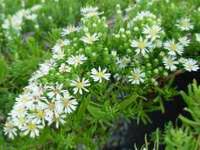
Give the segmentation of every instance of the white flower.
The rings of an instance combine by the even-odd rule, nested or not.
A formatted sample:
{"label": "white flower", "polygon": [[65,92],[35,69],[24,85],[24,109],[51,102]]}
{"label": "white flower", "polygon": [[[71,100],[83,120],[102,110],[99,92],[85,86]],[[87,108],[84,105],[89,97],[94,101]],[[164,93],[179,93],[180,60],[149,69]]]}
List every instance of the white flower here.
{"label": "white flower", "polygon": [[70,67],[64,63],[62,63],[59,68],[59,72],[61,73],[70,72],[71,71],[71,67]]}
{"label": "white flower", "polygon": [[17,127],[20,129],[26,124],[26,116],[15,116],[17,117],[12,116],[12,121],[15,125]]}
{"label": "white flower", "polygon": [[70,44],[70,41],[67,39],[64,40],[60,39],[56,42],[56,43],[54,47],[52,48],[53,52],[53,54],[56,54],[60,52],[64,46],[66,46]]}
{"label": "white flower", "polygon": [[134,17],[132,21],[134,22],[142,20],[146,18],[150,18],[154,19],[157,17],[149,11],[140,11],[142,12],[138,12],[136,16]]}
{"label": "white flower", "polygon": [[19,105],[14,105],[12,111],[10,113],[11,116],[14,117],[25,116],[27,113],[27,107],[26,109],[25,105],[23,105],[23,103]]}
{"label": "white flower", "polygon": [[78,93],[78,92],[82,95],[83,94],[83,90],[87,92],[88,92],[88,89],[85,88],[91,85],[90,84],[88,80],[84,78],[82,80],[78,77],[76,80],[72,80],[71,82],[71,86],[75,87],[73,89],[74,94]]}
{"label": "white flower", "polygon": [[38,79],[44,76],[45,74],[46,76],[53,67],[54,67],[55,63],[55,59],[51,58],[53,59],[50,59],[41,64],[40,65],[39,69],[35,72],[34,72],[29,80],[30,83],[34,82]]}
{"label": "white flower", "polygon": [[183,45],[182,45],[179,43],[175,43],[175,42],[174,38],[173,40],[166,41],[164,44],[164,48],[168,50],[169,50],[168,54],[174,56],[177,54],[181,55],[182,54],[184,50]]}
{"label": "white flower", "polygon": [[47,105],[42,101],[46,99],[46,97],[42,97],[38,98],[33,96],[32,98],[31,98],[33,102],[32,103],[31,107],[27,108],[32,111],[33,111],[37,109],[42,109],[47,107]]}
{"label": "white flower", "polygon": [[63,90],[63,84],[55,83],[57,84],[49,86],[47,87],[48,93],[47,91],[47,96],[52,99],[53,98],[57,99],[55,100],[60,100],[62,96],[62,92],[63,93],[67,90]]}
{"label": "white flower", "polygon": [[190,72],[192,71],[196,71],[200,68],[199,67],[196,60],[194,60],[190,58],[188,59],[186,59],[182,62],[185,69],[186,70]]}
{"label": "white flower", "polygon": [[21,128],[22,131],[24,135],[26,135],[30,134],[31,139],[32,138],[36,138],[34,137],[39,136],[39,130],[43,128],[43,127],[40,123],[39,121],[31,119],[28,119],[26,125]]}
{"label": "white flower", "polygon": [[56,129],[57,127],[58,129],[60,124],[64,124],[65,122],[65,120],[63,120],[67,117],[66,116],[65,114],[56,114],[54,118],[54,121],[56,125]]}
{"label": "white flower", "polygon": [[86,8],[81,8],[81,14],[86,18],[88,18],[101,15],[103,12],[98,12],[98,8],[96,7],[84,7]]}
{"label": "white flower", "polygon": [[200,42],[200,33],[196,33],[195,35],[196,37],[196,41],[199,42]]}
{"label": "white flower", "polygon": [[64,58],[65,56],[64,50],[62,49],[58,49],[56,53],[53,53],[52,59],[53,58],[59,60]]}
{"label": "white flower", "polygon": [[129,82],[131,82],[133,84],[139,84],[144,82],[145,74],[146,73],[144,73],[138,68],[134,68],[132,72],[131,70],[131,74],[132,75],[128,76]]}
{"label": "white flower", "polygon": [[24,23],[25,19],[35,21],[35,20],[37,17],[37,15],[33,13],[35,11],[41,8],[41,5],[36,5],[29,9],[21,9],[18,11],[12,16],[9,16],[6,20],[5,18],[2,24],[2,28],[6,30],[7,30],[6,33],[9,38],[11,36],[10,33],[9,29],[12,29],[13,32],[14,30],[16,34],[20,34],[21,29],[22,31],[22,26]]}
{"label": "white flower", "polygon": [[70,113],[76,110],[76,108],[78,104],[77,100],[73,97],[67,92],[65,93],[64,93],[63,97],[58,101],[55,102],[58,103],[56,106],[59,107],[58,109],[62,110],[59,112]]}
{"label": "white flower", "polygon": [[55,114],[54,112],[55,108],[55,104],[53,103],[49,103],[48,105],[48,109],[45,109],[45,119],[48,123],[48,125],[51,125],[53,123]]}
{"label": "white flower", "polygon": [[176,58],[172,56],[167,56],[169,57],[164,57],[163,60],[163,62],[165,66],[165,68],[171,71],[175,71],[177,69],[176,65],[178,64],[178,61],[175,60]]}
{"label": "white flower", "polygon": [[126,67],[131,61],[129,57],[124,56],[124,57],[121,58],[117,57],[117,62],[116,63],[119,68],[121,68],[121,69]]}
{"label": "white flower", "polygon": [[184,46],[188,46],[190,42],[190,40],[186,37],[188,36],[183,36],[185,37],[182,37],[178,39],[180,43]]}
{"label": "white flower", "polygon": [[100,70],[102,69],[99,67],[98,70],[94,68],[91,70],[91,74],[93,74],[91,76],[95,82],[99,81],[101,84],[102,80],[102,79],[109,80],[111,74],[110,73],[106,73],[107,69]]}
{"label": "white flower", "polygon": [[25,107],[30,108],[32,104],[31,97],[30,95],[26,94],[20,94],[22,95],[18,95],[20,96],[16,98],[16,105],[24,107],[22,106],[27,106]]}
{"label": "white flower", "polygon": [[[46,100],[47,107],[44,111],[45,115],[45,119],[48,123],[48,125],[50,125],[54,122],[55,116],[63,113],[63,110],[60,104],[58,102],[61,100],[52,101]],[[68,92],[67,90],[66,92]]]}
{"label": "white flower", "polygon": [[70,65],[74,65],[75,67],[81,64],[83,64],[83,62],[87,60],[87,56],[86,58],[85,55],[79,55],[73,56],[72,54],[72,56],[68,58],[67,63]]}
{"label": "white flower", "polygon": [[32,82],[34,83],[30,83],[24,90],[26,95],[27,94],[30,96],[31,95],[35,97],[37,97],[37,98],[42,96],[44,91],[44,87],[43,86],[38,84],[39,83],[34,82],[36,83]]}
{"label": "white flower", "polygon": [[36,109],[34,113],[30,115],[30,118],[37,121],[37,122],[41,122],[43,126],[44,124],[45,126],[45,118],[46,114],[45,109],[38,109],[37,111]]}
{"label": "white flower", "polygon": [[97,33],[95,33],[91,35],[90,33],[85,33],[87,34],[80,39],[80,40],[87,44],[92,44],[96,41],[99,40],[99,37]]}
{"label": "white flower", "polygon": [[14,139],[14,136],[18,135],[17,134],[17,132],[16,134],[17,130],[13,123],[10,121],[8,121],[5,123],[4,130],[5,135],[8,135],[9,138]]}
{"label": "white flower", "polygon": [[188,30],[193,29],[193,24],[192,26],[191,22],[189,18],[183,18],[177,21],[179,22],[175,25],[181,30],[184,31],[190,31]]}
{"label": "white flower", "polygon": [[151,26],[153,27],[146,26],[143,31],[143,32],[146,36],[146,37],[152,41],[158,38],[160,38],[160,35],[159,35],[162,31],[160,26],[156,25]]}
{"label": "white flower", "polygon": [[65,36],[70,34],[71,33],[78,31],[79,29],[73,25],[69,25],[69,27],[68,25],[66,29],[65,27],[61,33],[62,36]]}
{"label": "white flower", "polygon": [[131,43],[131,47],[136,48],[136,53],[139,54],[140,54],[144,55],[149,52],[149,50],[152,46],[152,44],[146,39],[143,40],[143,38],[141,36],[139,40],[133,40]]}

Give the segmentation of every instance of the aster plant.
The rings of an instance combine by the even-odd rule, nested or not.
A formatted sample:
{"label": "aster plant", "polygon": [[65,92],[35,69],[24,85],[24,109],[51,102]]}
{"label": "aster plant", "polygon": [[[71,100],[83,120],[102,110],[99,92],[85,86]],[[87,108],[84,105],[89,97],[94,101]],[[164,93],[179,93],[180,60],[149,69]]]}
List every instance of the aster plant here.
{"label": "aster plant", "polygon": [[[154,110],[161,109],[159,99],[149,100],[148,94],[152,92],[156,93],[156,89],[161,86],[160,79],[168,78],[170,74],[174,74],[179,71],[197,71],[199,68],[198,61],[193,58],[188,57],[185,53],[191,42],[198,42],[198,33],[193,33],[194,26],[192,21],[188,18],[179,18],[175,26],[178,36],[171,37],[166,33],[165,28],[162,23],[162,17],[148,9],[152,5],[147,5],[147,8],[142,8],[139,1],[138,3],[126,9],[125,11],[121,9],[120,5],[116,5],[116,13],[114,17],[109,19],[96,7],[86,7],[81,9],[81,16],[80,23],[76,25],[72,25],[60,30],[61,37],[52,49],[52,58],[39,65],[39,69],[32,74],[28,84],[17,98],[12,110],[8,115],[4,129],[5,135],[12,139],[18,136],[27,136],[35,138],[45,133],[45,129],[52,130],[48,132],[57,132],[63,136],[67,136],[69,148],[76,148],[81,145],[93,149],[100,147],[105,143],[104,135],[108,135],[107,130],[116,119],[122,114],[128,118],[132,118],[145,122],[149,121],[147,113]],[[190,36],[187,33],[191,31]]]}

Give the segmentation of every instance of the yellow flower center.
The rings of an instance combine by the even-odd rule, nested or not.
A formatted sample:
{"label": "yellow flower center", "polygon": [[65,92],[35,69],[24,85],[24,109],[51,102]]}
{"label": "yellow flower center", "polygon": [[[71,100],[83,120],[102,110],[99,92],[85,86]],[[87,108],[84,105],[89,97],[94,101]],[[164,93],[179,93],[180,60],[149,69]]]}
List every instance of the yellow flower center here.
{"label": "yellow flower center", "polygon": [[134,80],[139,80],[140,79],[140,75],[136,73],[132,73],[134,74],[132,76]]}
{"label": "yellow flower center", "polygon": [[37,116],[40,118],[44,118],[45,114],[44,111],[39,110],[37,113]]}
{"label": "yellow flower center", "polygon": [[36,124],[32,123],[29,123],[28,125],[28,129],[32,130],[36,129]]}
{"label": "yellow flower center", "polygon": [[187,21],[182,21],[181,24],[181,26],[186,27],[190,26],[189,25],[189,22]]}
{"label": "yellow flower center", "polygon": [[28,102],[29,98],[28,100],[28,97],[23,97],[22,99],[22,103]]}
{"label": "yellow flower center", "polygon": [[93,36],[92,36],[88,36],[88,42],[91,43],[96,40],[95,39]]}
{"label": "yellow flower center", "polygon": [[49,104],[49,108],[50,110],[54,110],[55,106],[56,105],[52,102],[50,103]]}
{"label": "yellow flower center", "polygon": [[174,51],[178,50],[177,49],[177,45],[174,43],[173,42],[170,46],[170,48]]}
{"label": "yellow flower center", "polygon": [[10,128],[10,129],[14,127],[14,125],[10,123],[7,123],[5,124],[6,128]]}
{"label": "yellow flower center", "polygon": [[60,90],[56,88],[55,90],[54,88],[54,93],[57,94],[61,93],[60,92]]}
{"label": "yellow flower center", "polygon": [[152,29],[151,31],[150,29],[150,35],[154,37],[158,32],[156,29]]}
{"label": "yellow flower center", "polygon": [[173,60],[169,59],[167,60],[167,64],[172,65],[173,64]]}
{"label": "yellow flower center", "polygon": [[138,43],[138,48],[143,49],[146,47],[146,43],[142,41],[141,41],[139,42]]}
{"label": "yellow flower center", "polygon": [[20,117],[19,120],[19,121],[21,124],[25,123],[25,118],[24,117]]}
{"label": "yellow flower center", "polygon": [[101,71],[96,74],[98,78],[99,77],[101,78],[104,77],[104,73]]}
{"label": "yellow flower center", "polygon": [[79,83],[78,81],[76,85],[78,89],[79,87],[80,89],[84,87],[84,83],[82,81],[79,81]]}
{"label": "yellow flower center", "polygon": [[68,107],[70,102],[69,99],[64,99],[64,107]]}

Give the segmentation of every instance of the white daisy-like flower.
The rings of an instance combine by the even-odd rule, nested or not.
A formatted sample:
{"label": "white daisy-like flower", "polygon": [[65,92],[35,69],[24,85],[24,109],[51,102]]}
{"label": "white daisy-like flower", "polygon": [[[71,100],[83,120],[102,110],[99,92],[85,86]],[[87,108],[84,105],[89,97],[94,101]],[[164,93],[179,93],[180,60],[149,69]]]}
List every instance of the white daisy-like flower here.
{"label": "white daisy-like flower", "polygon": [[[44,91],[44,87],[43,86],[38,84],[39,83],[30,83],[24,90],[26,95],[27,94],[30,96],[29,94],[30,94],[35,97],[41,97],[42,96]],[[26,93],[27,91],[28,93]]]}
{"label": "white daisy-like flower", "polygon": [[74,26],[75,25],[71,25],[67,26],[67,28],[64,28],[61,33],[62,36],[65,36],[70,34],[71,33],[75,32],[79,30],[79,28]]}
{"label": "white daisy-like flower", "polygon": [[82,96],[83,92],[84,91],[88,92],[88,89],[86,87],[90,86],[89,80],[88,80],[84,78],[80,79],[79,76],[76,80],[72,80],[71,82],[71,86],[74,87],[73,90],[74,94],[78,93],[79,92]]}
{"label": "white daisy-like flower", "polygon": [[63,90],[63,84],[56,83],[55,85],[47,86],[47,95],[50,99],[55,98],[56,100],[60,100],[62,96],[62,94],[67,90]]}
{"label": "white daisy-like flower", "polygon": [[10,138],[13,139],[14,139],[14,138],[17,134],[17,130],[12,121],[7,121],[4,126],[4,130],[3,128],[5,135],[6,135]]}
{"label": "white daisy-like flower", "polygon": [[157,17],[149,11],[140,11],[142,12],[138,12],[136,16],[133,18],[133,22],[139,21],[144,19],[145,18],[150,18],[154,19]]}
{"label": "white daisy-like flower", "polygon": [[18,95],[20,96],[16,98],[16,105],[21,106],[19,105],[23,106],[26,106],[27,108],[31,107],[32,103],[31,98],[31,96],[25,93],[25,94]]}
{"label": "white daisy-like flower", "polygon": [[176,25],[180,30],[184,31],[188,31],[192,29],[193,29],[193,25],[191,24],[191,20],[188,18],[182,18],[176,22],[178,22]]}
{"label": "white daisy-like flower", "polygon": [[27,113],[27,107],[25,105],[21,104],[19,105],[14,105],[12,111],[8,114],[11,115],[13,117],[25,116]]}
{"label": "white daisy-like flower", "polygon": [[54,120],[55,112],[54,114],[55,107],[55,103],[53,102],[48,104],[48,108],[46,109],[45,110],[45,121],[47,121],[48,126],[52,124]]}
{"label": "white daisy-like flower", "polygon": [[198,62],[195,60],[190,58],[188,59],[184,59],[184,61],[182,61],[185,71],[186,70],[190,72],[193,71],[197,71],[199,69]]}
{"label": "white daisy-like flower", "polygon": [[80,40],[87,44],[92,44],[96,41],[99,40],[99,35],[96,33],[95,33],[91,35],[90,33],[86,33],[85,36],[83,36]]}
{"label": "white daisy-like flower", "polygon": [[116,62],[117,66],[121,69],[126,67],[131,61],[129,57],[124,56],[124,57],[121,58],[117,57],[117,61]]}
{"label": "white daisy-like flower", "polygon": [[99,66],[98,70],[94,68],[91,70],[91,74],[93,74],[91,76],[95,82],[98,82],[98,80],[101,84],[102,80],[102,79],[109,80],[109,79],[111,75],[110,73],[106,73],[107,69],[106,68],[102,70]]}
{"label": "white daisy-like flower", "polygon": [[96,7],[84,7],[86,8],[81,8],[81,12],[82,16],[85,16],[83,17],[88,18],[101,15],[102,14],[104,13],[102,12],[98,12],[98,8]]}
{"label": "white daisy-like flower", "polygon": [[59,125],[62,124],[62,126],[65,122],[66,115],[64,114],[55,114],[54,121],[57,129],[58,127],[59,129]]}
{"label": "white daisy-like flower", "polygon": [[196,33],[195,35],[197,43],[198,42],[200,42],[200,33]]}
{"label": "white daisy-like flower", "polygon": [[183,64],[186,60],[187,62],[187,59],[183,57],[180,57],[178,61]]}
{"label": "white daisy-like flower", "polygon": [[65,46],[69,45],[70,43],[71,42],[67,39],[64,40],[60,39],[56,42],[56,43],[54,47],[52,48],[53,54],[59,53],[61,49]]}
{"label": "white daisy-like flower", "polygon": [[45,109],[38,109],[37,111],[36,109],[34,113],[30,115],[30,119],[31,117],[32,119],[38,121],[36,122],[41,122],[41,123],[44,127],[45,123],[45,118],[46,114]]}
{"label": "white daisy-like flower", "polygon": [[65,56],[64,50],[63,49],[59,49],[56,53],[53,53],[52,58],[58,60],[63,59]]}
{"label": "white daisy-like flower", "polygon": [[182,55],[183,51],[184,53],[184,48],[182,44],[178,43],[176,43],[174,39],[173,40],[169,40],[164,43],[164,48],[168,50],[169,50],[168,54],[174,56],[177,54]]}
{"label": "white daisy-like flower", "polygon": [[38,104],[37,107],[36,107],[34,108],[34,105],[33,106],[34,109],[32,109],[30,109],[32,113],[33,114],[31,114],[33,119],[36,119],[40,121],[44,124],[45,116],[46,115],[45,110],[48,109],[48,104],[46,103],[47,99],[45,96]]}
{"label": "white daisy-like flower", "polygon": [[187,36],[183,36],[185,37],[182,37],[178,39],[181,44],[186,47],[187,46],[189,45],[190,41]]}
{"label": "white daisy-like flower", "polygon": [[131,47],[136,48],[136,54],[140,54],[145,55],[147,53],[148,53],[152,46],[152,43],[147,40],[148,39],[143,39],[141,36],[139,40],[133,40],[131,43]]}
{"label": "white daisy-like flower", "polygon": [[146,26],[143,31],[143,34],[147,35],[146,36],[146,38],[151,39],[149,40],[153,41],[158,38],[160,38],[160,34],[162,31],[161,27],[157,25],[152,25],[154,26],[149,27],[151,26]]}
{"label": "white daisy-like flower", "polygon": [[139,85],[139,84],[144,82],[145,74],[146,73],[144,73],[138,68],[134,68],[132,72],[131,70],[131,75],[129,76],[128,77],[129,80],[128,81],[132,83],[130,84],[135,84]]}
{"label": "white daisy-like flower", "polygon": [[42,97],[38,98],[33,96],[31,98],[33,102],[31,107],[27,108],[32,111],[33,111],[37,109],[42,109],[47,107],[45,103],[42,101],[46,99],[46,97]]}
{"label": "white daisy-like flower", "polygon": [[16,127],[18,127],[20,130],[26,123],[26,116],[15,116],[17,117],[12,116],[12,121]]}
{"label": "white daisy-like flower", "polygon": [[59,72],[61,73],[70,72],[71,71],[71,67],[67,65],[64,63],[62,63],[59,68]]}
{"label": "white daisy-like flower", "polygon": [[67,63],[70,65],[74,65],[75,67],[81,64],[83,64],[83,62],[87,60],[87,57],[84,56],[86,55],[80,54],[75,56],[72,55],[72,56],[68,58]]}
{"label": "white daisy-like flower", "polygon": [[31,138],[36,138],[34,137],[39,136],[39,130],[43,128],[43,125],[41,125],[41,122],[36,120],[34,120],[30,118],[29,120],[28,118],[26,125],[24,126],[20,129],[23,133],[25,135],[31,134],[30,135]]}
{"label": "white daisy-like flower", "polygon": [[48,74],[51,69],[55,66],[55,59],[52,58],[48,60],[41,64],[40,65],[40,66],[38,70],[34,72],[29,80],[30,83],[33,83],[38,79]]}
{"label": "white daisy-like flower", "polygon": [[62,98],[58,101],[56,101],[57,105],[56,106],[60,108],[56,108],[62,110],[59,112],[70,113],[71,113],[76,110],[76,108],[78,104],[77,100],[72,96],[68,93],[70,92],[65,92]]}
{"label": "white daisy-like flower", "polygon": [[175,71],[177,68],[177,66],[176,66],[178,63],[179,62],[175,60],[177,59],[173,56],[166,56],[168,57],[164,57],[163,60],[163,61],[165,68],[171,71]]}

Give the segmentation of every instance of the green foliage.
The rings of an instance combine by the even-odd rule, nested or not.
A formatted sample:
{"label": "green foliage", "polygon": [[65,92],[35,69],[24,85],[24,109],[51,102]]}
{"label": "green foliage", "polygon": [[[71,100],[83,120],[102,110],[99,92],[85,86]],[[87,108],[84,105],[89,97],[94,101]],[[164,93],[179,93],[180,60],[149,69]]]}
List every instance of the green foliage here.
{"label": "green foliage", "polygon": [[[164,145],[166,150],[199,150],[200,146],[199,121],[199,108],[200,100],[199,102],[200,94],[200,85],[199,87],[197,83],[194,79],[194,81],[192,84],[188,86],[188,92],[186,93],[182,91],[181,94],[183,98],[183,99],[187,106],[185,109],[190,115],[189,117],[187,114],[187,117],[182,115],[179,116],[179,121],[181,121],[182,126],[178,125],[174,126],[171,122],[166,125],[165,128],[164,133],[160,132],[159,134],[156,134],[158,130],[155,131],[152,135],[152,141],[154,142],[158,140],[155,139],[160,139],[158,142],[159,144]],[[156,136],[154,135],[159,135],[155,138]]]}
{"label": "green foliage", "polygon": [[188,88],[188,92],[187,94],[184,92],[181,93],[184,100],[187,105],[187,108],[185,108],[186,112],[187,110],[191,116],[191,120],[190,118],[183,117],[185,116],[180,116],[180,118],[184,124],[188,126],[193,128],[193,130],[195,130],[197,134],[200,132],[200,113],[199,109],[200,103],[200,86],[198,86],[196,81],[194,81],[193,84],[189,85]]}
{"label": "green foliage", "polygon": [[195,138],[192,132],[187,128],[181,127],[183,128],[173,128],[172,125],[169,124],[166,128],[164,139],[164,142],[166,146],[166,150],[198,150],[199,148],[199,144],[197,140]]}
{"label": "green foliage", "polygon": [[[22,30],[17,37],[14,33],[12,41],[6,38],[5,31],[0,28],[0,65],[0,147],[2,144],[4,148],[20,150],[34,149],[63,150],[82,148],[83,149],[98,149],[103,147],[107,140],[109,134],[108,130],[121,114],[127,118],[137,119],[138,124],[141,122],[147,123],[151,122],[148,113],[159,110],[165,111],[163,103],[169,100],[174,96],[177,95],[177,91],[172,87],[172,81],[158,79],[157,85],[131,88],[125,84],[121,85],[114,84],[110,85],[105,84],[95,87],[91,95],[82,98],[80,106],[76,113],[69,116],[66,120],[64,127],[57,129],[53,126],[42,131],[41,135],[35,139],[31,139],[24,137],[20,137],[11,142],[4,136],[2,131],[6,116],[11,109],[14,103],[14,99],[22,90],[24,86],[28,84],[28,80],[41,62],[50,57],[50,49],[60,36],[60,29],[70,24],[76,23],[80,18],[80,8],[86,6],[98,6],[100,10],[112,21],[112,17],[115,13],[116,5],[119,3],[122,9],[126,8],[128,5],[132,6],[136,5],[132,1],[128,0],[104,0],[100,1],[92,0],[61,0],[57,2],[49,0],[42,9],[38,11],[38,16],[37,23],[26,21],[23,25]],[[181,92],[187,106],[186,110],[190,113],[191,118],[180,116],[184,126],[180,128],[174,128],[170,123],[167,127],[162,139],[160,133],[156,132],[154,144],[157,150],[160,141],[165,145],[167,150],[198,150],[199,146],[200,118],[200,113],[199,109],[200,105],[200,87],[195,83],[189,87],[188,94]],[[193,33],[198,32],[200,27],[200,18],[199,11],[191,14],[191,10],[196,9],[199,4],[199,0],[189,0],[186,2],[174,1],[169,4],[164,1],[156,2],[150,7],[147,5],[148,1],[144,0],[141,5],[131,12],[133,16],[139,11],[146,7],[151,11],[162,16],[162,26],[164,26],[167,37],[180,37],[174,25],[176,20],[182,16],[190,16],[195,25]],[[98,52],[100,57],[92,59],[90,64],[100,65],[102,60],[108,64],[113,61],[108,51],[113,47],[119,48],[122,54],[130,51],[125,39],[113,39],[110,44],[107,39],[109,38],[106,34],[101,36],[105,38],[99,47],[83,47],[89,56],[94,48]],[[20,0],[5,0],[5,9],[0,10],[7,18],[22,8]],[[193,42],[186,50],[186,56],[198,57],[199,47],[198,42]],[[123,26],[122,22],[123,16],[118,15],[115,19],[116,24],[113,28],[114,32],[118,30]],[[25,8],[29,8],[41,2],[38,0],[31,0],[26,2]],[[131,93],[122,100],[117,97],[120,93]],[[56,81],[64,81],[66,80],[52,72]],[[90,101],[93,95],[97,95],[95,101]],[[105,42],[108,46],[102,54]],[[115,66],[111,66],[109,70],[115,70]],[[147,139],[144,148],[148,149]],[[92,22],[88,23],[92,30]],[[98,30],[104,30],[100,26]],[[71,53],[78,49],[72,49]],[[155,64],[150,65],[156,65],[157,61],[155,59]],[[36,24],[40,28],[35,28]],[[123,47],[119,43],[124,43]],[[0,18],[0,22],[4,21]]]}

